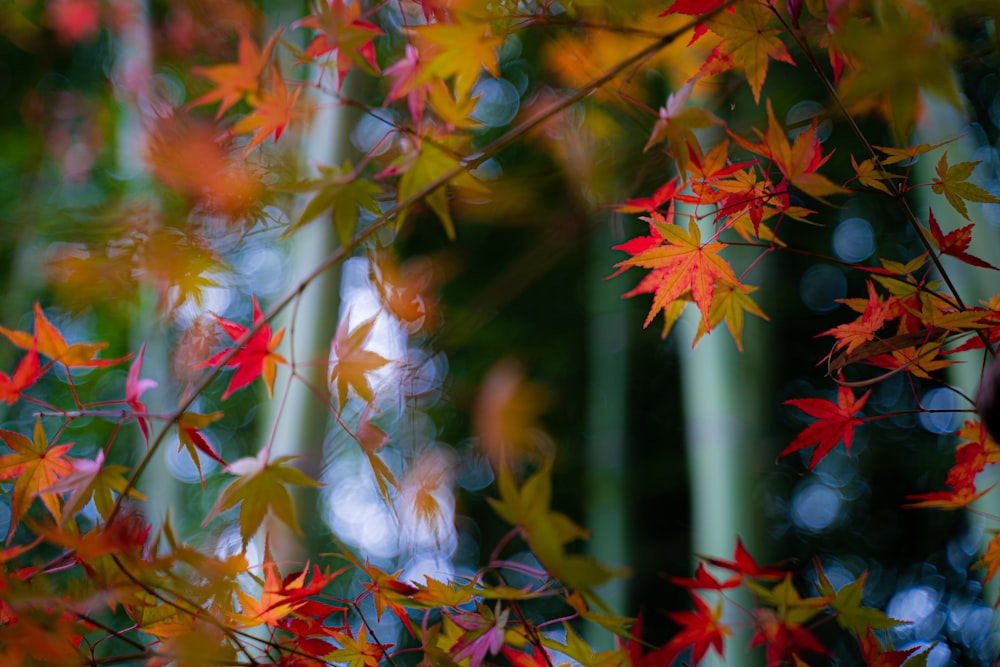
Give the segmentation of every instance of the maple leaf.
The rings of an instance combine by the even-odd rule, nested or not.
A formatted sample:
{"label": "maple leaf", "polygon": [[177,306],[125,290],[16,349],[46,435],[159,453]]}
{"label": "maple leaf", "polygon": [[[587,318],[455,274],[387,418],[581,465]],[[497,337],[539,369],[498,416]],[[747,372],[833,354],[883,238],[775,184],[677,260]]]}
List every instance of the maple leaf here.
{"label": "maple leaf", "polygon": [[881,610],[862,606],[867,571],[863,572],[858,578],[836,591],[826,575],[818,559],[814,559],[814,565],[817,576],[819,593],[829,599],[829,607],[837,613],[836,620],[841,627],[858,633],[865,629],[885,630],[907,623],[889,617]]}
{"label": "maple leaf", "polygon": [[223,466],[228,466],[227,462],[220,456],[201,431],[205,427],[223,416],[221,410],[210,414],[201,414],[189,412],[182,413],[176,421],[178,437],[178,452],[181,447],[185,447],[196,467],[203,486],[204,482],[200,461],[197,451],[200,451]]}
{"label": "maple leaf", "polygon": [[386,609],[390,609],[400,620],[409,631],[414,634],[409,615],[403,605],[414,595],[418,593],[420,589],[408,583],[401,582],[397,577],[402,573],[401,569],[390,575],[367,561],[367,557],[363,564],[352,555],[345,553],[344,557],[369,577],[370,582],[363,584],[367,592],[371,594],[376,613],[376,618],[380,620]]}
{"label": "maple leaf", "polygon": [[894,196],[893,191],[887,186],[885,182],[891,182],[891,179],[903,178],[897,174],[893,174],[879,167],[871,157],[859,164],[853,155],[851,155],[851,162],[856,174],[859,183],[867,187],[872,188],[890,196]]}
{"label": "maple leaf", "polygon": [[[675,177],[656,189],[651,197],[645,198],[626,199],[625,203],[614,206],[615,211],[625,213],[647,213],[651,214],[658,213],[657,209],[668,203],[672,203],[679,190],[679,178]],[[625,250],[632,254],[638,254],[627,248],[625,244],[614,246],[614,249]],[[656,244],[663,240],[661,235],[656,235]],[[671,207],[668,219],[673,219],[673,208]],[[654,223],[650,223],[651,229]]]}
{"label": "maple leaf", "polygon": [[[226,368],[237,367],[221,400],[228,398],[233,392],[250,384],[258,377],[263,378],[269,397],[273,396],[273,385],[277,364],[288,362],[274,351],[283,339],[284,327],[272,336],[270,324],[265,322],[255,295],[252,299],[253,309],[252,327],[257,330],[232,356],[225,364]],[[246,327],[212,314],[217,323],[233,341],[239,341],[250,330]],[[208,359],[195,365],[195,369],[213,367],[221,363],[222,359],[231,353],[233,348],[227,348]]]}
{"label": "maple leaf", "polygon": [[390,362],[380,355],[364,348],[371,336],[376,317],[365,321],[349,332],[349,313],[341,320],[331,347],[330,361],[331,365],[330,383],[335,385],[338,404],[342,409],[348,397],[348,390],[351,386],[359,397],[369,404],[375,398],[367,374],[384,366]]}
{"label": "maple leaf", "polygon": [[987,428],[981,422],[967,420],[961,429],[957,431],[956,435],[960,442],[955,451],[955,464],[949,471],[946,481],[947,485],[957,488],[974,484],[976,476],[988,466],[1000,462],[1000,445],[990,436]]}
{"label": "maple leaf", "polygon": [[644,251],[616,266],[638,266],[652,270],[637,287],[623,296],[628,297],[642,292],[655,291],[653,303],[644,323],[647,327],[655,316],[688,291],[701,313],[706,330],[710,330],[709,318],[717,283],[743,289],[727,261],[717,255],[726,245],[715,241],[702,246],[700,232],[697,223],[691,221],[687,232],[675,225],[661,227],[658,231],[664,236],[664,244]]}
{"label": "maple leaf", "polygon": [[22,359],[13,373],[10,377],[5,372],[0,372],[0,398],[10,406],[20,400],[22,392],[33,385],[41,376],[40,364],[36,347],[32,347]]}
{"label": "maple leaf", "polygon": [[335,633],[334,637],[341,647],[324,656],[324,661],[331,661],[351,667],[379,667],[388,650],[393,644],[383,644],[368,641],[365,627],[362,626],[354,637],[344,633]]}
{"label": "maple leaf", "polygon": [[377,64],[374,43],[375,38],[385,33],[377,26],[361,19],[361,3],[341,0],[329,0],[315,3],[314,13],[296,22],[293,26],[312,29],[320,33],[309,42],[302,55],[306,59],[317,59],[336,50],[338,76],[337,81],[338,91],[353,62],[378,73],[379,69]]}
{"label": "maple leaf", "polygon": [[109,345],[105,343],[76,343],[69,345],[59,330],[45,316],[38,301],[34,305],[35,322],[33,334],[10,329],[0,326],[0,332],[13,344],[23,349],[36,351],[67,367],[105,367],[117,364],[129,359],[131,355],[110,359],[98,359],[97,355]]}
{"label": "maple leaf", "polygon": [[150,422],[149,418],[143,415],[148,411],[146,407],[141,401],[141,395],[147,390],[157,386],[157,381],[150,379],[140,379],[141,368],[145,350],[144,343],[131,366],[127,376],[126,385],[126,402],[136,416],[144,440],[148,447]]}
{"label": "maple leaf", "polygon": [[965,201],[996,204],[1000,204],[1000,199],[976,185],[967,181],[980,161],[970,162],[963,162],[949,166],[947,159],[948,151],[945,151],[936,166],[937,177],[933,181],[931,185],[933,192],[944,195],[953,208],[968,220],[970,219]]}
{"label": "maple leaf", "polygon": [[504,40],[502,36],[491,34],[490,22],[483,22],[480,26],[440,23],[413,28],[422,44],[421,55],[428,53],[423,70],[418,80],[445,79],[453,75],[455,96],[459,100],[467,99],[483,68],[499,79],[500,73],[497,50],[503,45]]}
{"label": "maple leaf", "polygon": [[295,507],[287,487],[291,485],[310,487],[323,486],[287,463],[299,457],[284,456],[269,460],[269,450],[265,448],[255,457],[243,457],[226,466],[225,471],[237,477],[224,488],[202,525],[204,526],[221,513],[240,505],[239,518],[240,530],[244,547],[260,526],[268,512],[287,525],[298,535],[302,534],[296,516]]}
{"label": "maple leaf", "polygon": [[392,83],[385,99],[386,105],[398,99],[406,97],[410,117],[419,129],[428,94],[429,82],[421,82],[420,77],[422,66],[419,50],[413,44],[407,44],[404,50],[404,55],[395,63],[384,70],[384,77],[391,79]]}
{"label": "maple leaf", "polygon": [[850,65],[838,86],[838,92],[850,110],[857,112],[877,110],[891,125],[898,144],[906,144],[920,108],[920,89],[930,91],[945,99],[957,109],[963,108],[953,73],[952,63],[957,52],[956,46],[924,4],[915,1],[906,0],[881,7],[873,16],[853,16],[830,34],[831,48]]}
{"label": "maple leaf", "polygon": [[888,157],[878,159],[884,165],[906,162],[908,165],[913,163],[917,157],[954,141],[954,139],[949,139],[933,145],[923,143],[903,148],[892,147],[874,146]]}
{"label": "maple leaf", "polygon": [[868,281],[868,296],[862,316],[852,322],[837,326],[819,335],[827,335],[835,337],[837,341],[832,350],[831,354],[846,346],[846,354],[849,355],[861,345],[873,340],[876,334],[890,317],[893,304],[891,299],[884,302],[878,297],[873,283]]}
{"label": "maple leaf", "polygon": [[297,117],[300,113],[294,109],[302,87],[296,86],[290,93],[276,67],[274,68],[271,79],[271,89],[249,99],[254,111],[244,116],[232,126],[232,132],[236,135],[255,132],[243,153],[244,158],[255,148],[262,143],[269,135],[273,134],[275,142],[279,139],[290,121]]}
{"label": "maple leaf", "polygon": [[[930,373],[960,362],[956,360],[942,359],[938,357],[942,352],[942,340],[930,342],[922,341],[920,346],[895,346],[886,354],[879,354],[870,356],[866,359],[867,363],[881,368],[894,369],[900,368],[916,377],[927,380],[932,380]],[[919,332],[924,334],[924,339],[928,338],[926,332]]]}
{"label": "maple leaf", "polygon": [[770,99],[767,100],[768,128],[761,136],[760,142],[755,145],[730,132],[730,136],[746,149],[772,160],[789,182],[808,194],[819,199],[832,194],[846,193],[846,190],[816,172],[832,155],[823,156],[821,152],[821,143],[816,134],[816,121],[796,136],[793,144],[789,143],[786,133],[775,117]]}
{"label": "maple leaf", "polygon": [[715,182],[716,192],[715,198],[719,203],[716,221],[726,218],[723,228],[732,227],[745,238],[749,236],[742,228],[748,218],[751,222],[754,236],[767,240],[774,236],[761,224],[765,217],[769,217],[776,201],[773,184],[767,178],[759,182],[757,171],[752,169],[734,171],[731,178]]}
{"label": "maple leaf", "polygon": [[221,102],[216,118],[221,117],[224,112],[248,95],[254,94],[259,90],[261,74],[269,62],[280,32],[275,32],[262,49],[259,50],[245,29],[240,34],[238,49],[238,59],[236,63],[191,68],[194,74],[208,78],[216,84],[215,88],[189,103],[189,108],[213,103],[217,101]]}
{"label": "maple leaf", "polygon": [[307,585],[308,567],[284,579],[283,580],[271,553],[268,534],[265,538],[264,556],[261,567],[264,573],[264,581],[259,600],[242,590],[236,591],[244,612],[239,620],[248,628],[263,624],[276,628],[282,619],[295,613],[309,602],[308,597],[319,593],[330,579],[322,576],[314,576],[312,582]]}
{"label": "maple leaf", "polygon": [[36,496],[41,496],[43,503],[57,521],[61,521],[63,505],[57,495],[49,490],[59,480],[72,472],[74,460],[66,455],[73,443],[50,446],[41,422],[41,418],[37,416],[32,439],[12,431],[0,429],[0,438],[14,453],[0,456],[0,481],[16,479],[10,498],[11,518],[7,541],[11,539],[21,519]]}
{"label": "maple leaf", "polygon": [[[986,567],[987,571],[984,580],[984,584],[994,578],[1000,568],[1000,534],[996,534],[990,541],[980,560],[975,563],[973,567],[978,568]],[[1000,598],[999,596],[995,606],[1000,605]]]}
{"label": "maple leaf", "polygon": [[795,625],[802,625],[810,620],[827,607],[833,595],[808,598],[802,598],[794,586],[791,573],[787,573],[782,581],[770,589],[748,580],[745,585],[767,605],[775,607],[777,615],[787,623]]}
{"label": "maple leaf", "polygon": [[670,582],[681,587],[692,589],[707,589],[719,591],[739,586],[742,578],[741,576],[732,577],[721,582],[711,575],[708,571],[703,562],[700,562],[696,570],[695,576],[691,578],[667,577]]}
{"label": "maple leaf", "polygon": [[476,604],[476,612],[467,612],[448,614],[448,618],[464,631],[449,651],[456,663],[468,657],[470,667],[480,667],[488,655],[497,655],[504,644],[504,637],[510,609],[500,610],[498,602],[496,611],[483,604]]}
{"label": "maple leaf", "polygon": [[741,576],[755,579],[770,580],[781,579],[788,573],[785,569],[776,565],[759,565],[743,544],[741,538],[737,537],[734,549],[733,560],[727,560],[699,555],[700,559],[714,566],[733,571]]}
{"label": "maple leaf", "polygon": [[693,130],[702,130],[712,126],[722,124],[721,119],[705,109],[688,105],[693,89],[698,77],[694,77],[678,90],[669,95],[666,105],[660,108],[658,119],[643,150],[645,152],[658,143],[667,142],[668,151],[677,163],[678,172],[683,175],[687,172],[692,146],[700,146]]}
{"label": "maple leaf", "polygon": [[723,606],[720,599],[713,610],[707,602],[699,596],[692,593],[691,597],[695,607],[695,611],[667,612],[667,616],[683,627],[666,645],[646,656],[650,664],[669,665],[686,650],[691,649],[693,662],[698,663],[712,647],[720,658],[724,655],[724,639],[733,633],[728,625],[721,622]]}
{"label": "maple leaf", "polygon": [[704,320],[700,321],[691,347],[696,345],[702,336],[712,328],[716,327],[724,320],[736,344],[739,351],[743,352],[742,335],[744,316],[744,312],[755,315],[765,320],[770,321],[750,295],[759,288],[749,285],[736,286],[728,285],[720,285],[716,290],[709,313],[707,327]]}
{"label": "maple leaf", "polygon": [[750,648],[761,645],[765,646],[766,659],[769,667],[788,664],[799,659],[799,656],[804,650],[824,656],[830,655],[828,651],[806,627],[779,616],[769,609],[757,609],[754,614],[757,628],[749,643]]}
{"label": "maple leaf", "polygon": [[76,458],[72,464],[73,470],[44,491],[48,493],[69,493],[64,505],[63,521],[77,514],[92,500],[100,516],[107,520],[116,501],[111,491],[121,494],[128,488],[128,496],[145,501],[145,496],[132,487],[128,487],[126,478],[123,474],[131,470],[126,466],[114,464],[105,464],[105,453],[103,449],[99,449],[94,459]]}
{"label": "maple leaf", "polygon": [[886,651],[879,640],[874,635],[871,627],[867,627],[863,639],[858,635],[862,656],[867,667],[901,667],[912,654],[919,650],[921,646],[916,646],[906,649]]}
{"label": "maple leaf", "polygon": [[971,243],[971,237],[974,224],[970,224],[950,232],[944,235],[931,209],[929,211],[929,225],[933,240],[942,254],[951,256],[973,266],[998,270],[995,266],[983,260],[968,253],[967,251]]}
{"label": "maple leaf", "polygon": [[718,13],[708,21],[708,27],[724,41],[714,50],[703,68],[705,72],[716,71],[721,64],[724,70],[737,66],[743,68],[754,95],[755,102],[759,103],[761,90],[767,73],[769,58],[794,65],[795,63],[784,44],[777,36],[781,32],[780,28],[769,26],[773,16],[762,2],[742,2],[736,4],[732,11]]}
{"label": "maple leaf", "polygon": [[779,459],[797,451],[816,445],[808,466],[811,471],[839,442],[843,441],[845,450],[849,453],[855,427],[863,423],[863,419],[855,416],[862,409],[870,394],[871,390],[862,395],[860,399],[855,399],[852,389],[842,385],[838,389],[837,402],[816,398],[790,399],[784,403],[796,407],[817,420],[806,427],[779,455]]}
{"label": "maple leaf", "polygon": [[918,501],[918,502],[901,505],[907,508],[931,508],[949,510],[965,508],[991,491],[994,485],[978,493],[974,484],[970,482],[958,487],[951,487],[947,490],[931,492],[907,496],[907,499]]}
{"label": "maple leaf", "polygon": [[[445,175],[455,173],[448,184],[487,194],[488,189],[471,175],[459,158],[454,155],[445,144],[440,144],[430,135],[414,145],[412,150],[396,159],[388,169],[380,172],[379,176],[402,173],[397,190],[397,201],[400,205],[435,184]],[[424,200],[439,218],[449,239],[455,239],[455,229],[449,206],[446,186],[441,186],[424,195]],[[405,206],[398,212],[396,224],[398,228],[402,227],[409,212],[409,206]]]}
{"label": "maple leaf", "polygon": [[342,244],[348,246],[353,236],[361,208],[377,215],[382,212],[374,198],[383,191],[379,186],[355,173],[349,160],[340,167],[320,166],[321,178],[296,186],[296,190],[310,191],[315,189],[316,193],[305,206],[297,221],[288,227],[283,236],[287,236],[327,211],[332,209],[334,227]]}
{"label": "maple leaf", "polygon": [[490,504],[500,517],[513,525],[519,526],[533,553],[549,573],[569,587],[594,598],[591,589],[614,577],[624,575],[624,570],[614,570],[585,555],[567,552],[566,544],[574,540],[589,537],[589,533],[563,514],[550,509],[552,491],[551,470],[551,459],[546,459],[542,466],[518,488],[514,481],[507,465],[501,467],[498,476],[498,485],[502,499],[488,499]]}

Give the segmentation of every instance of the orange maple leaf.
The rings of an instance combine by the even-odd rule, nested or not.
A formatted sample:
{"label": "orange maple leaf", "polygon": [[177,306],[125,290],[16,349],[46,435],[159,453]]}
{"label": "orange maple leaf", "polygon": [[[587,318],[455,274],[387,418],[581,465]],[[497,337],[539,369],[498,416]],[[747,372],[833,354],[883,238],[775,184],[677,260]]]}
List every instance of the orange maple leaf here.
{"label": "orange maple leaf", "polygon": [[890,317],[895,309],[894,299],[890,298],[883,302],[878,296],[873,283],[868,280],[868,299],[863,312],[861,316],[852,322],[840,325],[820,334],[834,336],[837,340],[832,350],[831,355],[841,348],[846,347],[846,354],[850,355],[859,346],[874,339],[876,334]]}
{"label": "orange maple leaf", "polygon": [[904,504],[903,507],[914,508],[958,509],[966,507],[991,491],[995,484],[978,493],[974,484],[970,482],[957,487],[952,487],[948,490],[931,492],[907,496],[907,499],[919,502]]}
{"label": "orange maple leaf", "polygon": [[[224,366],[237,368],[221,399],[225,400],[235,391],[248,385],[258,377],[262,377],[267,388],[269,397],[273,396],[273,385],[277,364],[288,362],[274,351],[283,339],[284,327],[272,336],[270,325],[264,321],[255,295],[252,299],[253,307],[253,326],[257,332],[233,354]],[[216,321],[233,341],[238,341],[250,330],[246,327],[212,314]],[[232,348],[227,348],[195,366],[195,368],[213,367],[221,363],[222,359],[231,353]]]}
{"label": "orange maple leaf", "polygon": [[856,399],[851,389],[842,385],[838,390],[837,402],[816,398],[791,399],[784,402],[795,407],[818,419],[806,427],[779,455],[779,459],[792,453],[816,445],[808,466],[811,471],[842,439],[848,454],[853,437],[854,428],[862,423],[864,419],[854,416],[862,409],[872,390],[867,391],[860,399]]}
{"label": "orange maple leaf", "polygon": [[[1000,534],[996,534],[990,541],[981,559],[972,566],[978,568],[985,567],[988,569],[983,583],[989,582],[997,573],[1000,568]],[[999,596],[995,606],[1000,605],[1000,598]]]}
{"label": "orange maple leaf", "polygon": [[961,442],[955,450],[955,465],[950,469],[945,483],[955,489],[973,484],[977,475],[984,470],[987,465],[992,465],[1000,462],[1000,445],[991,437],[983,424],[977,421],[967,420],[962,427],[956,434]]}
{"label": "orange maple leaf", "polygon": [[127,355],[113,359],[96,359],[99,352],[107,347],[108,343],[75,343],[69,346],[59,330],[45,316],[38,302],[34,306],[35,321],[33,334],[7,328],[0,326],[0,332],[13,344],[23,349],[30,350],[34,349],[66,367],[104,367],[117,364],[129,359],[132,355]]}
{"label": "orange maple leaf", "polygon": [[189,107],[195,107],[221,101],[216,117],[220,117],[224,112],[248,95],[256,94],[259,90],[261,74],[269,61],[280,32],[275,32],[262,50],[258,48],[245,30],[240,33],[237,62],[204,67],[191,68],[194,74],[207,78],[215,83],[217,87],[189,103]]}
{"label": "orange maple leaf", "polygon": [[332,577],[321,576],[318,568],[314,571],[312,580],[307,583],[309,572],[308,567],[283,579],[270,551],[269,536],[266,536],[263,562],[262,566],[264,573],[263,589],[259,599],[241,590],[236,591],[245,614],[238,619],[248,628],[263,624],[276,628],[280,621],[308,604],[310,596],[318,594]]}
{"label": "orange maple leaf", "polygon": [[758,144],[754,144],[730,132],[735,141],[745,149],[771,160],[779,169],[788,181],[811,196],[819,198],[848,191],[816,172],[833,153],[823,156],[821,152],[821,143],[816,134],[816,126],[815,122],[795,137],[794,143],[790,144],[785,130],[776,120],[770,99],[767,100],[768,128],[765,133],[755,130],[761,138]]}
{"label": "orange maple leaf", "polygon": [[12,536],[35,496],[41,496],[43,503],[56,520],[60,522],[62,515],[62,503],[57,494],[47,490],[74,470],[73,459],[66,456],[73,443],[50,446],[39,416],[36,420],[32,439],[12,431],[0,430],[0,438],[14,453],[0,456],[0,480],[16,479],[11,496],[11,520],[8,541]]}
{"label": "orange maple leaf", "polygon": [[357,2],[346,3],[342,0],[316,3],[314,13],[296,22],[295,27],[309,28],[320,33],[310,41],[303,53],[303,57],[309,59],[317,59],[336,50],[338,76],[337,83],[338,89],[353,63],[366,65],[376,72],[379,71],[373,39],[385,33],[379,27],[367,21],[361,20],[361,3]]}
{"label": "orange maple leaf", "polygon": [[700,310],[706,330],[710,330],[710,314],[714,294],[717,283],[743,289],[728,262],[717,255],[726,245],[718,242],[707,243],[702,247],[699,226],[692,220],[686,232],[677,225],[663,225],[657,230],[663,235],[664,243],[646,250],[616,265],[620,267],[637,266],[653,270],[634,289],[623,296],[628,297],[641,293],[654,292],[654,300],[643,326],[648,326],[658,312],[666,309],[686,292],[690,291],[694,302]]}
{"label": "orange maple leaf", "polygon": [[298,86],[289,91],[278,71],[274,68],[272,76],[271,90],[262,92],[249,100],[255,110],[238,121],[232,128],[233,134],[243,134],[254,132],[253,136],[243,153],[244,158],[257,146],[273,133],[275,142],[279,139],[290,121],[300,114],[294,108],[301,90]]}

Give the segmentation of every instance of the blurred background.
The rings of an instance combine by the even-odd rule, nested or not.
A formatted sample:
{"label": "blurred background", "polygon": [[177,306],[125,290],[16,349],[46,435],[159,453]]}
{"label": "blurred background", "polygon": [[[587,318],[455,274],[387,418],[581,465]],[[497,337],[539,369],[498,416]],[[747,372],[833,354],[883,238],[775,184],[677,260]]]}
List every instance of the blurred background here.
{"label": "blurred background", "polygon": [[[602,590],[616,612],[644,616],[644,637],[661,644],[675,628],[660,610],[686,608],[688,596],[664,579],[691,573],[694,553],[729,558],[738,535],[760,561],[788,561],[810,578],[815,557],[836,586],[868,572],[865,603],[913,623],[892,631],[896,648],[935,643],[928,665],[989,665],[1000,646],[993,613],[996,591],[985,594],[973,564],[998,523],[973,513],[900,509],[907,496],[941,489],[954,452],[953,432],[968,416],[943,379],[973,393],[981,358],[923,381],[894,376],[875,387],[864,414],[883,417],[859,427],[849,457],[840,446],[810,473],[806,457],[775,458],[810,419],[786,400],[835,394],[822,362],[832,342],[816,335],[855,316],[836,300],[864,294],[864,276],[850,265],[877,266],[879,256],[905,262],[922,250],[895,208],[872,197],[845,198],[816,218],[823,226],[784,223],[780,238],[808,252],[771,253],[758,265],[756,247],[730,256],[770,320],[746,319],[742,353],[722,326],[691,348],[698,319],[685,316],[664,340],[658,320],[642,329],[649,297],[621,298],[640,278],[631,271],[610,278],[625,254],[612,248],[649,228],[617,204],[650,196],[676,173],[671,158],[657,149],[640,156],[661,104],[695,72],[712,45],[686,47],[685,36],[632,77],[621,77],[482,163],[474,172],[490,193],[466,192],[451,198],[457,238],[451,242],[431,210],[415,209],[401,229],[379,231],[370,244],[313,284],[279,322],[294,342],[295,382],[279,372],[275,391],[289,400],[261,403],[260,387],[235,394],[205,432],[226,461],[256,453],[269,438],[282,453],[301,455],[326,485],[319,495],[304,496],[306,542],[285,541],[287,559],[331,550],[330,533],[388,571],[403,569],[407,578],[470,576],[508,530],[487,505],[495,456],[554,457],[554,505],[593,532],[585,549],[610,565],[629,567],[632,575]],[[389,78],[352,73],[341,86],[359,104],[339,105],[330,84],[306,88],[315,112],[291,125],[280,141],[241,157],[247,139],[230,139],[214,120],[216,105],[189,107],[211,87],[203,67],[235,61],[241,33],[261,48],[275,29],[308,13],[306,3],[223,0],[10,0],[0,11],[0,324],[29,331],[35,300],[70,339],[107,341],[114,357],[147,345],[144,375],[160,383],[143,397],[152,412],[170,410],[195,377],[191,367],[225,345],[209,313],[246,324],[253,294],[268,308],[339,243],[327,214],[285,237],[313,196],[296,187],[324,166],[392,151],[403,102],[388,103]],[[470,146],[480,150],[543,105],[590,80],[648,41],[648,26],[662,33],[684,21],[656,17],[662,7],[628,2],[580,7],[576,18],[558,13],[503,41],[499,76],[480,74]],[[965,97],[965,114],[928,98],[914,144],[961,136],[949,149],[952,160],[980,160],[980,185],[1000,195],[1000,87],[991,21],[956,20],[963,54],[954,71]],[[154,516],[172,510],[180,534],[216,549],[240,549],[236,524],[199,526],[226,479],[207,456],[198,471],[186,453],[168,445],[159,464],[171,473],[142,480]],[[764,93],[793,135],[814,118],[826,152],[836,150],[825,172],[834,182],[846,181],[858,146],[846,127],[833,121],[825,93],[809,70],[774,62]],[[340,419],[373,424],[371,451],[360,449],[303,380],[325,389],[330,342],[369,326],[362,344],[386,361],[370,376],[372,405],[349,391]],[[767,121],[745,83],[721,78],[703,100],[739,135]],[[417,8],[393,2],[378,9],[380,62],[398,59]],[[977,256],[1000,258],[1000,208],[972,204]],[[309,31],[285,28],[275,52],[289,79],[319,80],[315,67],[292,64]],[[75,378],[84,401],[111,400],[127,371],[123,369]],[[66,431],[80,454],[100,448],[112,425],[81,418]],[[996,286],[949,264],[969,303],[991,295]],[[857,664],[857,647],[830,627],[817,630],[842,664]],[[388,505],[369,464],[374,451],[400,484]],[[5,429],[32,423],[34,406],[1,407]],[[194,406],[205,415],[218,409],[227,378],[222,376]],[[891,131],[872,118],[862,125],[872,144],[892,145]],[[925,182],[933,178],[934,153],[911,167]],[[14,368],[15,348],[1,345],[0,369]],[[503,557],[537,567],[530,553],[514,549]],[[941,206],[936,214],[946,231],[960,222]],[[728,664],[763,664],[763,656],[735,657]],[[616,30],[582,28],[607,20],[626,27]],[[945,411],[916,416],[917,404]]]}

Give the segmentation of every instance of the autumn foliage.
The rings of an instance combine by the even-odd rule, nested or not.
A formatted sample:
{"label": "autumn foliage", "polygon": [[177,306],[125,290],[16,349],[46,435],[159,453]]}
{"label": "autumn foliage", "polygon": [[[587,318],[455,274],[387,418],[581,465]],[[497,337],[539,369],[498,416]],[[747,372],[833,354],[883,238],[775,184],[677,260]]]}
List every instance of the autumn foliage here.
{"label": "autumn foliage", "polygon": [[[496,479],[489,505],[511,529],[471,576],[416,580],[380,568],[331,538],[328,549],[299,560],[278,557],[280,536],[304,536],[302,492],[322,485],[297,457],[276,453],[273,442],[232,457],[209,436],[213,425],[251,406],[249,395],[282,405],[292,383],[305,385],[321,411],[346,434],[394,519],[434,528],[446,513],[451,468],[428,452],[416,452],[403,468],[388,458],[378,383],[398,365],[375,347],[376,317],[344,312],[322,358],[292,346],[274,317],[297,308],[305,288],[352,257],[367,258],[380,312],[413,336],[437,327],[432,277],[419,265],[397,265],[391,245],[400,229],[436,218],[442,243],[461,235],[463,217],[478,203],[513,207],[510,187],[481,167],[512,146],[535,141],[585,181],[587,141],[616,149],[611,108],[647,133],[628,160],[657,181],[649,190],[601,201],[600,187],[584,188],[594,209],[628,216],[632,237],[614,245],[621,259],[606,271],[625,296],[648,300],[644,327],[658,320],[665,338],[688,310],[696,311],[694,344],[724,326],[742,351],[746,316],[768,320],[756,271],[779,253],[815,253],[795,243],[849,196],[874,199],[892,208],[921,246],[916,254],[840,263],[858,275],[862,291],[841,301],[851,314],[837,325],[811,332],[830,346],[817,362],[831,391],[784,402],[809,420],[779,452],[813,470],[840,446],[849,453],[875,387],[893,377],[947,384],[946,368],[972,357],[986,365],[1000,336],[1000,295],[972,303],[954,286],[955,267],[994,272],[996,262],[973,251],[979,205],[1000,204],[953,142],[934,145],[910,142],[930,95],[961,110],[954,68],[964,56],[955,26],[980,19],[980,7],[915,0],[665,0],[616,10],[614,3],[318,0],[310,11],[267,34],[252,27],[253,11],[234,1],[208,4],[226,35],[215,55],[185,66],[191,100],[156,109],[141,159],[161,198],[159,219],[123,213],[112,237],[56,247],[47,257],[46,273],[57,292],[87,299],[147,292],[164,323],[193,308],[200,319],[173,337],[174,372],[150,376],[146,344],[121,349],[61,325],[47,303],[0,328],[12,364],[0,372],[1,429],[0,488],[12,515],[0,557],[0,663],[7,665],[435,665],[440,667],[695,664],[712,654],[756,649],[768,665],[827,665],[831,652],[816,629],[833,626],[866,665],[920,665],[926,653],[892,647],[887,631],[903,622],[864,604],[866,573],[834,587],[820,562],[761,564],[735,535],[732,557],[701,555],[693,576],[669,576],[691,598],[688,610],[664,610],[677,632],[658,646],[643,640],[642,623],[612,614],[597,589],[625,571],[579,553],[588,531],[553,506],[552,459],[531,430],[547,397],[507,361],[496,367],[472,417]],[[225,318],[203,300],[227,267],[222,246],[267,233],[279,244],[320,224],[332,227],[337,246],[283,296],[261,300],[250,286]],[[83,0],[38,0],[0,11],[0,32],[26,46],[50,36],[65,49],[104,34],[117,40],[135,18],[122,4]],[[157,453],[172,445],[195,465],[203,503],[187,508],[203,528],[235,525],[238,546],[228,551],[179,537],[172,517],[148,519],[142,482],[159,474]],[[979,474],[1000,460],[1000,446],[958,389],[966,414],[954,435],[954,462],[941,489],[909,495],[912,511],[964,510],[988,493]],[[289,140],[331,107],[358,108],[387,127],[354,161],[305,165],[306,177],[289,168]],[[551,62],[550,86],[526,81],[520,110],[501,122],[485,119],[486,89],[503,78],[504,52],[520,41],[539,43]],[[828,98],[823,113],[790,128],[767,86],[779,66],[816,78]],[[173,49],[200,40],[193,2],[167,9]],[[749,94],[757,126],[722,120],[735,94]],[[644,72],[664,72],[672,92],[654,100],[640,84]],[[988,582],[1000,568],[1000,536],[989,541],[980,562]],[[581,638],[582,627],[614,635],[613,649],[596,649]],[[835,123],[850,138],[833,147],[821,137],[820,123]],[[528,547],[538,566],[506,560],[512,541]],[[382,617],[399,619],[400,640],[380,637]],[[560,612],[544,620],[524,610],[541,599]],[[737,627],[750,627],[749,647],[730,643]],[[146,407],[152,389],[170,396],[161,408]],[[920,157],[935,164],[930,177],[912,168]],[[865,134],[880,123],[891,146]],[[96,377],[105,378],[100,395],[82,389]],[[952,211],[968,223],[951,229]],[[573,119],[585,105],[587,126]],[[835,177],[836,159],[850,173]]]}

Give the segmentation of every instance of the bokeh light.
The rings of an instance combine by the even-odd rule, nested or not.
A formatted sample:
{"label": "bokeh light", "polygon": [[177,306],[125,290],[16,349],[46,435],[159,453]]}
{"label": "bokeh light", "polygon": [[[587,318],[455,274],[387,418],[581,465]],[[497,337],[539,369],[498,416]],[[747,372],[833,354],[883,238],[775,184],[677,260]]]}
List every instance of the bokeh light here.
{"label": "bokeh light", "polygon": [[788,134],[790,138],[794,138],[808,129],[812,120],[817,118],[816,137],[822,142],[829,138],[832,131],[832,123],[828,118],[824,118],[827,109],[821,104],[812,100],[804,100],[791,107],[786,114],[785,121],[786,127],[789,127]]}
{"label": "bokeh light", "polygon": [[816,264],[805,271],[800,281],[800,298],[806,307],[816,312],[829,312],[837,309],[840,305],[837,300],[846,297],[847,283],[845,276],[838,268],[824,264]]}
{"label": "bokeh light", "polygon": [[931,433],[944,434],[953,432],[961,425],[962,415],[957,411],[960,407],[959,397],[955,392],[947,388],[940,387],[929,390],[921,396],[920,403],[924,410],[919,414],[918,419],[920,426]]}
{"label": "bokeh light", "polygon": [[832,238],[832,248],[835,255],[840,259],[846,262],[853,263],[861,262],[871,256],[875,252],[876,248],[874,231],[870,223],[862,218],[853,217],[841,221],[835,229]]}

